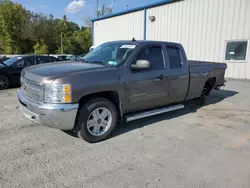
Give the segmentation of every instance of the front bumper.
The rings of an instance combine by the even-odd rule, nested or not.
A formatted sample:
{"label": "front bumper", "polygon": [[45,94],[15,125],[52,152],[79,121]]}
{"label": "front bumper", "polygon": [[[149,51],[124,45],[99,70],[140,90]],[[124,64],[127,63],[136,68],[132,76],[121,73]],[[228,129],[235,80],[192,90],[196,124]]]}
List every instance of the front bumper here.
{"label": "front bumper", "polygon": [[30,120],[35,123],[54,128],[57,128],[63,130],[72,130],[74,127],[76,117],[79,105],[77,104],[48,104],[44,103],[40,104],[35,103],[25,98],[23,91],[20,88],[17,92],[17,96],[20,103],[20,106],[24,116]]}

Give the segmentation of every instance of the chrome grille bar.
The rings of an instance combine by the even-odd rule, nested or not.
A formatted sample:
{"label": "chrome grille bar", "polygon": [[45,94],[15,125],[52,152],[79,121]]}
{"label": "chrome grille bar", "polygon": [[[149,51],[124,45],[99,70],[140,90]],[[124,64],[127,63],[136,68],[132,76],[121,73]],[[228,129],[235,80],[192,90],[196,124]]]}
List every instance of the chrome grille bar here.
{"label": "chrome grille bar", "polygon": [[23,91],[26,98],[34,102],[43,102],[44,92],[44,86],[38,83],[33,82],[29,81],[26,80],[28,79],[22,78],[21,79],[21,87]]}

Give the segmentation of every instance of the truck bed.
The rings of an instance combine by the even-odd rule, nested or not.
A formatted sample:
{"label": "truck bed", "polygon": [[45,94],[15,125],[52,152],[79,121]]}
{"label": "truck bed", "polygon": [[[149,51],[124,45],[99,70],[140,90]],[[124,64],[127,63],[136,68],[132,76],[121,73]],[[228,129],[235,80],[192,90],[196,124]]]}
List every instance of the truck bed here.
{"label": "truck bed", "polygon": [[189,60],[188,63],[189,63],[190,77],[189,93],[188,94],[187,99],[191,99],[194,98],[199,97],[200,93],[201,93],[205,83],[209,78],[215,78],[216,80],[215,85],[214,83],[214,88],[224,85],[225,81],[224,77],[227,66],[225,63],[213,62],[201,61],[197,61]]}
{"label": "truck bed", "polygon": [[192,60],[188,60],[189,65],[192,66],[211,66],[215,65],[217,67],[215,68],[222,67],[220,68],[225,68],[225,63],[215,62],[202,61]]}

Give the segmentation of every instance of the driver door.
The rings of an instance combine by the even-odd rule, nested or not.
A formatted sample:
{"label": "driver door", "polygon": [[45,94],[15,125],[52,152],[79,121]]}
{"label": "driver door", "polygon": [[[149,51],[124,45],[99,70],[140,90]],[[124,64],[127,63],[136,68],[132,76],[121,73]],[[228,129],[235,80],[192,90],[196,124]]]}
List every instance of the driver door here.
{"label": "driver door", "polygon": [[168,89],[167,91],[168,86],[166,70],[165,61],[163,54],[163,50],[161,45],[154,45],[152,46],[148,46],[141,49],[138,55],[132,64],[139,60],[148,60],[152,67],[148,70],[143,70],[133,71],[129,66],[126,76],[126,82],[125,87],[126,85],[127,104],[125,104],[125,112],[135,112],[157,107],[165,105],[168,103]]}

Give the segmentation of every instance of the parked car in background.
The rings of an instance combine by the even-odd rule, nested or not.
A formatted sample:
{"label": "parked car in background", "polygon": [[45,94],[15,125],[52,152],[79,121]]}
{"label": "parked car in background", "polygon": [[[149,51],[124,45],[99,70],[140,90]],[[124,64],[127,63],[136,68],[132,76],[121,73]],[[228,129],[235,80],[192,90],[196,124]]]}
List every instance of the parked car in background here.
{"label": "parked car in background", "polygon": [[69,57],[69,60],[79,60],[83,59],[83,57],[87,54],[83,54],[79,55],[73,55]]}
{"label": "parked car in background", "polygon": [[46,63],[59,61],[57,58],[49,56],[35,55],[25,55],[23,56],[16,56],[5,61],[1,63],[0,64],[0,90],[5,89],[6,89],[11,85],[15,85],[20,84],[20,78],[21,72],[24,68],[35,65],[42,64]]}
{"label": "parked car in background", "polygon": [[74,55],[71,54],[51,54],[50,56],[57,58],[62,61],[70,60],[69,59],[70,57]]}
{"label": "parked car in background", "polygon": [[91,46],[89,49],[89,51],[91,51],[97,47],[95,46]]}
{"label": "parked car in background", "polygon": [[197,98],[201,99],[201,103],[213,88],[217,88],[224,85],[225,81],[224,76],[227,65],[223,63],[196,61],[188,61],[186,55],[185,51],[181,44],[176,43],[152,41],[117,41],[105,43],[97,47],[86,55],[82,61],[61,62],[57,64],[53,64],[43,65],[39,67],[32,67],[24,69],[21,76],[22,87],[18,91],[18,98],[25,117],[36,123],[64,130],[73,130],[79,137],[84,139],[89,142],[98,142],[108,137],[115,128],[117,122],[122,122],[123,120],[127,122],[154,115],[184,108],[184,101]]}

